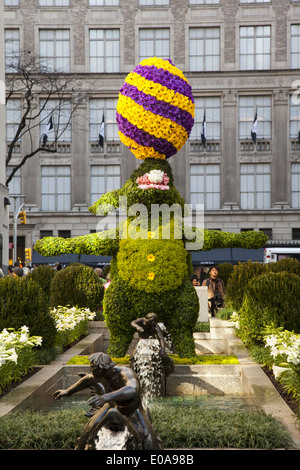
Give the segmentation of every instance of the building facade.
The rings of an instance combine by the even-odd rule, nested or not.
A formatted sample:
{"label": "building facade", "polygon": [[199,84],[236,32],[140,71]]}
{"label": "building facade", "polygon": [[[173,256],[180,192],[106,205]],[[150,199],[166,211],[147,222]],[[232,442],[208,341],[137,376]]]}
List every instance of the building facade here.
{"label": "building facade", "polygon": [[4,271],[6,266],[8,265],[8,250],[9,228],[9,197],[8,190],[5,184],[6,180],[5,175],[6,175],[5,166],[6,159],[5,132],[5,126],[6,122],[5,115],[5,76],[4,43],[4,8],[3,4],[0,4],[0,268],[3,267]]}
{"label": "building facade", "polygon": [[[4,0],[6,58],[18,50],[27,51],[43,58],[49,67],[54,66],[70,76],[87,96],[60,137],[56,153],[41,152],[28,160],[8,185],[10,193],[25,195],[27,224],[18,226],[18,255],[22,259],[24,247],[32,247],[36,240],[46,235],[74,237],[97,230],[98,219],[87,208],[105,192],[123,185],[139,162],[119,141],[115,113],[118,94],[126,76],[142,59],[153,56],[171,59],[184,73],[192,87],[196,108],[195,124],[186,145],[171,161],[177,189],[194,210],[197,204],[204,205],[204,220],[206,228],[237,232],[245,230],[264,230],[275,244],[300,240],[300,147],[299,142],[300,120],[300,1],[287,0]],[[7,142],[11,139],[24,96],[18,94],[7,108]],[[11,166],[17,164],[29,144],[26,136],[16,144]],[[105,141],[103,150],[99,145],[98,135],[103,116],[105,120]],[[37,126],[30,137],[38,142],[46,125]],[[206,124],[206,145],[202,143],[201,132],[204,115]],[[255,115],[257,119],[256,143],[251,136]],[[71,90],[65,113],[73,107]]]}

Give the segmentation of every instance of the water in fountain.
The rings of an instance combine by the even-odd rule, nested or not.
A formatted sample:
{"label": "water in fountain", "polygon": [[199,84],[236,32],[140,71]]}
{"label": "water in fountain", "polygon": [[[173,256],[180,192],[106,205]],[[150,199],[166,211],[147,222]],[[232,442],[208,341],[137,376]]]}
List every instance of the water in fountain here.
{"label": "water in fountain", "polygon": [[95,450],[127,450],[127,443],[130,437],[130,434],[126,426],[124,430],[116,432],[109,429],[103,426],[98,432],[95,441]]}
{"label": "water in fountain", "polygon": [[138,376],[141,389],[141,394],[143,406],[147,406],[149,402],[152,398],[161,396],[164,394],[165,386],[165,379],[162,359],[160,353],[160,345],[158,340],[151,338],[146,339],[140,339],[137,345],[132,361],[132,366]]}

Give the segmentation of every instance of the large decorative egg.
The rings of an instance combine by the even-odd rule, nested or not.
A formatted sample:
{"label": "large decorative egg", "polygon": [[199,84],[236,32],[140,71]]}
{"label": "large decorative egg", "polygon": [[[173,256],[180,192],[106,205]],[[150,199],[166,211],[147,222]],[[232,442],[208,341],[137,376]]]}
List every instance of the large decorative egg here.
{"label": "large decorative egg", "polygon": [[195,106],[191,87],[183,73],[168,60],[153,57],[144,60],[127,76],[119,94],[116,117],[121,142],[129,148],[138,159],[153,158],[163,159],[171,157],[182,148],[189,136],[194,123]]}

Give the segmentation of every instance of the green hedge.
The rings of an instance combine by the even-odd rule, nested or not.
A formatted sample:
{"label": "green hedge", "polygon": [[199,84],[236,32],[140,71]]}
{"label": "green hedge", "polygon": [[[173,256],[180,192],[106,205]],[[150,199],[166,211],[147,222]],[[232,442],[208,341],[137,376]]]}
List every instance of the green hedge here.
{"label": "green hedge", "polygon": [[300,290],[300,277],[295,274],[284,271],[280,272],[268,272],[252,279],[248,284],[246,289],[242,307],[239,311],[239,335],[244,342],[248,344],[254,344],[261,343],[263,339],[264,329],[267,325],[272,325],[276,328],[281,327],[284,329],[298,333],[300,332],[300,298],[299,294]]}
{"label": "green hedge", "polygon": [[43,291],[40,287],[33,279],[24,277],[22,278],[6,277],[0,279],[0,332],[5,328],[13,328],[17,330],[25,325],[29,328],[30,336],[43,336],[42,348],[51,348],[54,344],[56,333],[55,321],[49,312],[49,305],[46,297]]}
{"label": "green hedge", "polygon": [[57,272],[51,283],[51,290],[50,303],[52,307],[63,306],[77,306],[82,308],[86,307],[95,312],[102,306],[104,291],[103,283],[93,269],[87,266],[73,264]]}

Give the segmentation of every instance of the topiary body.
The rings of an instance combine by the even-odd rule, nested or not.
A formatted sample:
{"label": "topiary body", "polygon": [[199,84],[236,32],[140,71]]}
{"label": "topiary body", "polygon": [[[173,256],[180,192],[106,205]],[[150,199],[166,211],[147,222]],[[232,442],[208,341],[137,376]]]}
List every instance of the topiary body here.
{"label": "topiary body", "polygon": [[[135,70],[126,77],[124,85],[121,89],[117,106],[117,117],[120,139],[138,159],[144,160],[121,189],[110,192],[102,196],[90,209],[92,213],[105,216],[117,208],[124,209],[126,220],[113,229],[71,239],[46,238],[37,242],[35,249],[42,255],[51,256],[63,253],[76,253],[114,256],[111,263],[111,283],[105,293],[103,302],[105,319],[110,332],[109,354],[114,357],[123,357],[134,333],[134,329],[130,325],[131,321],[150,312],[155,312],[160,322],[164,323],[180,356],[195,356],[193,332],[199,313],[199,303],[196,291],[189,280],[191,269],[191,257],[186,248],[188,242],[190,251],[209,250],[215,248],[234,246],[248,248],[258,248],[268,240],[263,233],[237,234],[184,227],[178,213],[183,217],[185,202],[174,186],[172,171],[167,159],[178,152],[189,136],[194,120],[194,101],[190,86],[181,71],[168,60],[150,58],[138,65]],[[152,217],[159,208],[168,209],[169,219],[165,219],[161,213],[156,212],[157,217]]]}

